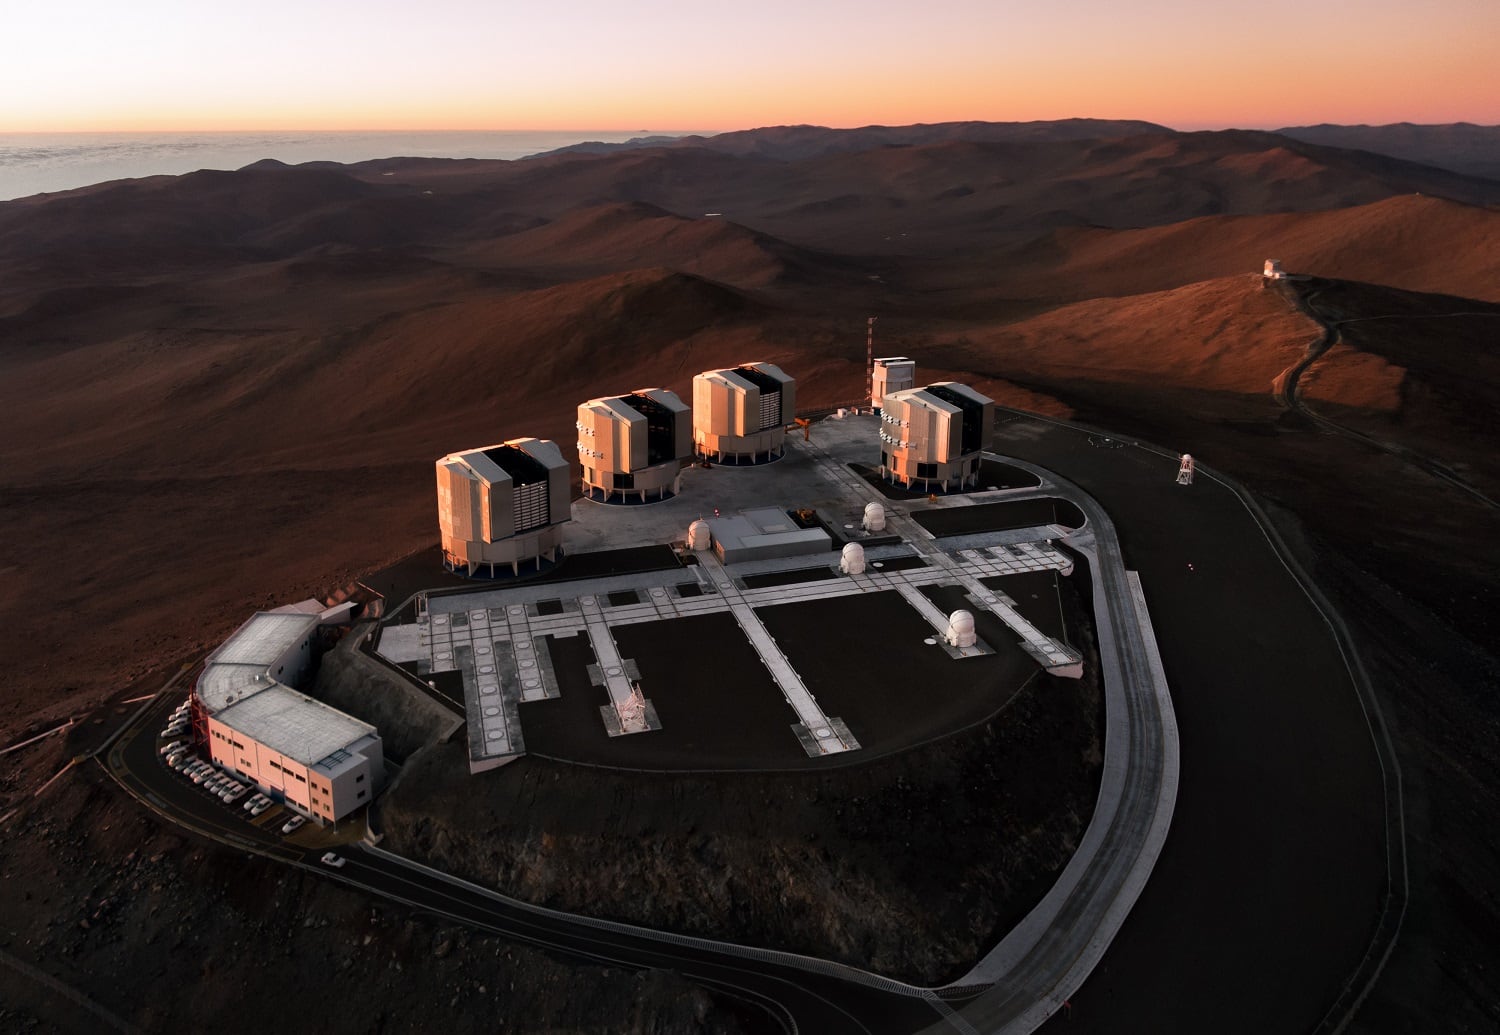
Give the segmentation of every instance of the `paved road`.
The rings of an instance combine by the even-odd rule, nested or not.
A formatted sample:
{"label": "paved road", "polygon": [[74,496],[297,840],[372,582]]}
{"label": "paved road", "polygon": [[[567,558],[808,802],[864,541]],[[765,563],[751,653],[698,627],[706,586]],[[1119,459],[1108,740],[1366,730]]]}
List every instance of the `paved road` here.
{"label": "paved road", "polygon": [[1257,520],[1230,488],[1203,476],[1191,487],[1175,486],[1176,458],[1119,439],[1018,415],[997,432],[997,451],[1065,472],[1108,510],[1119,526],[1125,561],[1144,578],[1181,733],[1181,784],[1171,831],[1148,886],[1087,984],[1071,998],[1071,1008],[1044,1027],[1061,1035],[1126,1031],[1255,1033],[1306,1032],[1340,1020],[1373,946],[1399,873],[1398,828],[1388,837],[1386,802],[1396,774],[1383,770],[1355,679],[1326,618],[1278,556]]}

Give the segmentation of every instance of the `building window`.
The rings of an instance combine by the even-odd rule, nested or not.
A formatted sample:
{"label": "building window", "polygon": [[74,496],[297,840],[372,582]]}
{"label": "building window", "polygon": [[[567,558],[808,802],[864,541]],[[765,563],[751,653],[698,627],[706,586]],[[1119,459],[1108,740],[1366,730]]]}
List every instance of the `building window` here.
{"label": "building window", "polygon": [[919,462],[917,465],[917,477],[922,478],[937,478],[937,463],[923,463]]}
{"label": "building window", "polygon": [[365,774],[362,773],[356,776],[355,781],[357,783],[363,782],[365,778]]}
{"label": "building window", "polygon": [[365,797],[367,792],[362,788],[357,794],[357,800]]}

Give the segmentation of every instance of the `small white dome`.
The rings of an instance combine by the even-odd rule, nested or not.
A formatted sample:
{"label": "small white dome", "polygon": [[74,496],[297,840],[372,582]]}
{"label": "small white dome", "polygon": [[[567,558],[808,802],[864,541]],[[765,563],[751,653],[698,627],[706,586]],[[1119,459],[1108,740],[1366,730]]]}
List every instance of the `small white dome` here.
{"label": "small white dome", "polygon": [[974,618],[971,612],[960,609],[952,613],[949,617],[949,625],[944,637],[951,646],[958,647],[973,647],[977,641]]}
{"label": "small white dome", "polygon": [[711,548],[712,538],[711,531],[708,523],[700,518],[691,523],[688,530],[688,545],[690,549],[697,551],[706,551]]}
{"label": "small white dome", "polygon": [[863,573],[866,566],[866,561],[864,549],[859,543],[848,543],[842,548],[840,568],[843,573],[851,575]]}
{"label": "small white dome", "polygon": [[884,506],[878,502],[869,502],[864,509],[863,520],[863,526],[865,530],[874,532],[884,530],[886,522]]}

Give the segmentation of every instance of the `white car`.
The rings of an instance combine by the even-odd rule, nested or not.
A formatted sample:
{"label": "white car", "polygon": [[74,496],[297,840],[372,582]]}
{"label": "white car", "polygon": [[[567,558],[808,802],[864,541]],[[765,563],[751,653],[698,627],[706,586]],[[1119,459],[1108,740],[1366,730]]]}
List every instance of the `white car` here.
{"label": "white car", "polygon": [[281,828],[282,835],[288,835],[294,832],[307,822],[304,816],[298,815],[293,815]]}
{"label": "white car", "polygon": [[210,778],[211,769],[200,769],[191,774],[190,778],[194,784],[201,785]]}
{"label": "white car", "polygon": [[224,801],[228,804],[233,804],[243,797],[246,792],[245,788],[241,787],[239,788],[231,788],[224,796]]}
{"label": "white car", "polygon": [[270,802],[263,793],[257,793],[244,803],[243,807],[247,810],[251,810],[257,805],[263,802]]}
{"label": "white car", "polygon": [[163,745],[158,749],[160,754],[164,756],[169,754],[181,748],[187,747],[187,742],[181,739],[172,741]]}
{"label": "white car", "polygon": [[250,816],[255,817],[260,815],[271,807],[273,803],[268,798],[250,808]]}
{"label": "white car", "polygon": [[347,860],[331,851],[324,854],[321,858],[322,863],[333,868],[343,868]]}

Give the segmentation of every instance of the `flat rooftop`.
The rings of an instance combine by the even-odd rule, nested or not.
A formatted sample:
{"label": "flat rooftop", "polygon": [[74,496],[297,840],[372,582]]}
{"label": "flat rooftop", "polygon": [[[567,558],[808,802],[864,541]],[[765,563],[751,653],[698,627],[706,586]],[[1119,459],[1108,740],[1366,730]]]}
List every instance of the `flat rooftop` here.
{"label": "flat rooftop", "polygon": [[[374,727],[280,683],[271,683],[260,691],[216,713],[214,719],[305,765],[314,766],[364,737],[377,734]],[[330,762],[330,772],[338,767]]]}
{"label": "flat rooftop", "polygon": [[209,655],[197,684],[197,697],[210,712],[216,713],[249,695],[258,693],[275,682],[276,673],[269,672],[272,666],[314,632],[320,624],[319,616],[314,614],[261,612],[253,615],[214,651]]}

